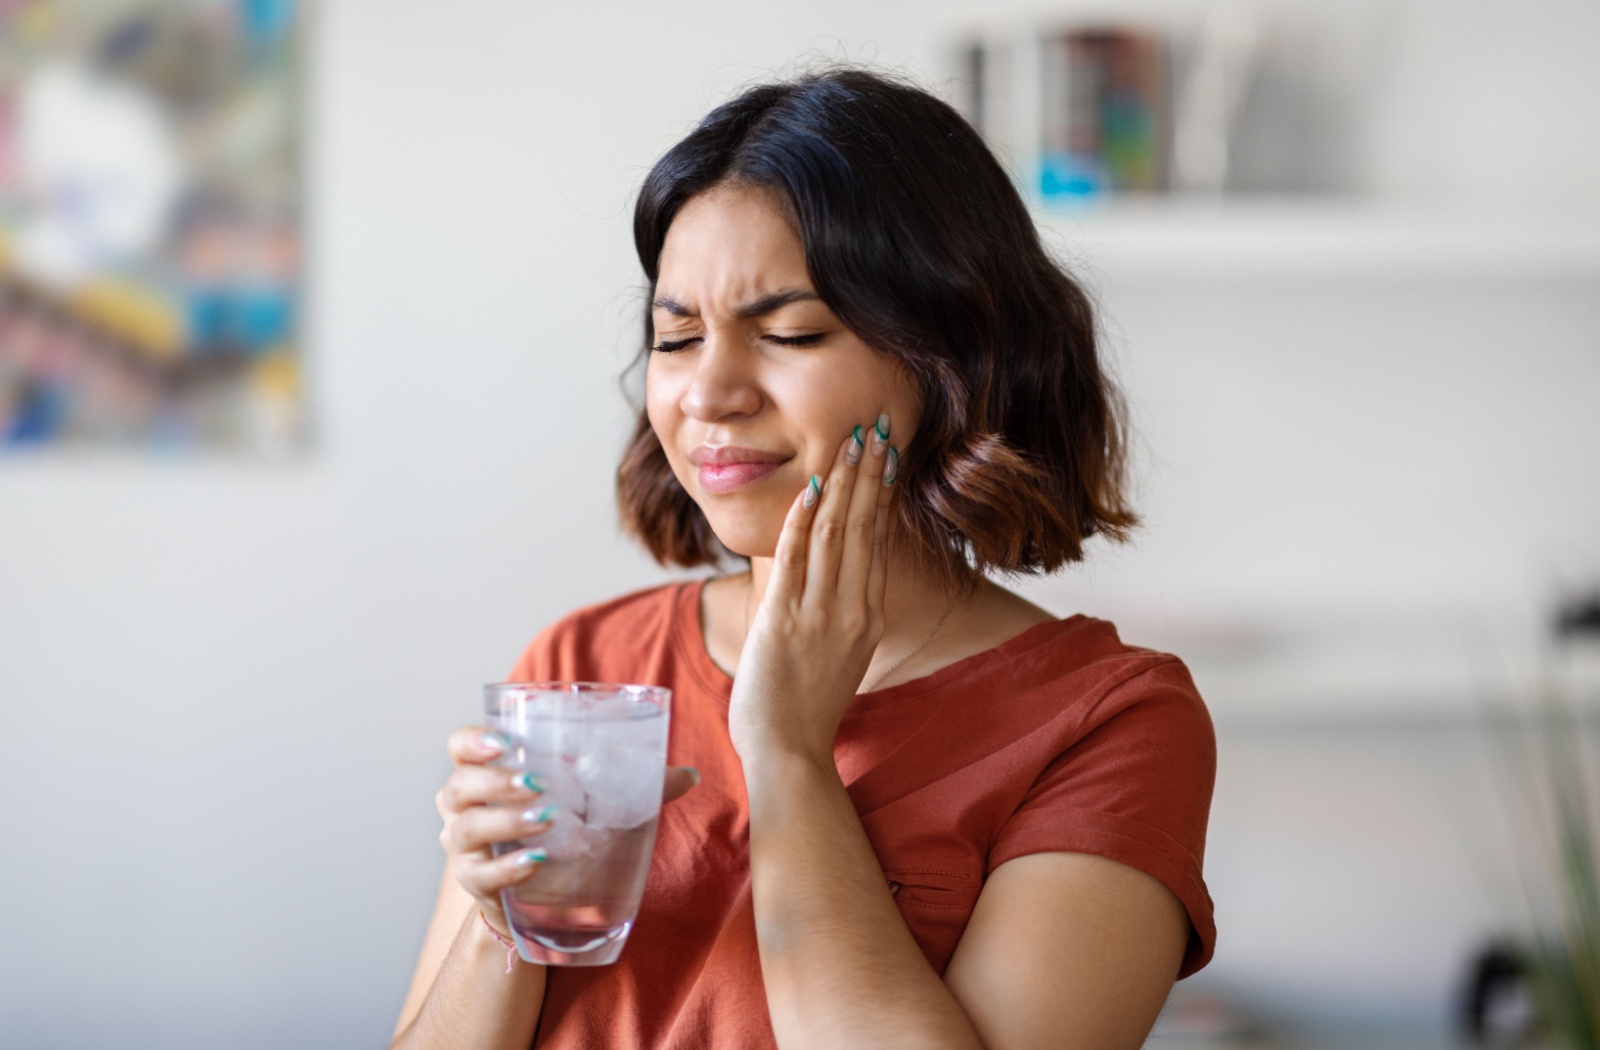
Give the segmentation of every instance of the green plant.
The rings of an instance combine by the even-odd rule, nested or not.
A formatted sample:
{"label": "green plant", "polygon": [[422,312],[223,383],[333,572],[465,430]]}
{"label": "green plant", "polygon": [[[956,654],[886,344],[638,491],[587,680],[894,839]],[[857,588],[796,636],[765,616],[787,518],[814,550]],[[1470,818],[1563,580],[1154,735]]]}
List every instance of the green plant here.
{"label": "green plant", "polygon": [[1564,644],[1548,663],[1530,718],[1502,720],[1498,734],[1508,761],[1511,785],[1519,796],[1535,840],[1531,850],[1518,851],[1518,871],[1531,927],[1526,939],[1530,988],[1545,1032],[1552,1044],[1565,1050],[1600,1050],[1600,827],[1591,766],[1585,760],[1589,736],[1595,730],[1595,714],[1579,703],[1570,676],[1563,678],[1556,665],[1568,650]]}

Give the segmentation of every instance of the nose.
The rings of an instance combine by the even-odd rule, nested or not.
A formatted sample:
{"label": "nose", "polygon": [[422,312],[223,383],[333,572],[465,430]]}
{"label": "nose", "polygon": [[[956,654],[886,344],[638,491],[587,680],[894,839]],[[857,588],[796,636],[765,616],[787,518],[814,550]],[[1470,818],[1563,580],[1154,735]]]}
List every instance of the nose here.
{"label": "nose", "polygon": [[694,369],[680,401],[681,410],[688,416],[702,422],[715,422],[732,416],[753,415],[761,408],[762,396],[756,379],[754,357],[737,337],[707,332],[695,355]]}

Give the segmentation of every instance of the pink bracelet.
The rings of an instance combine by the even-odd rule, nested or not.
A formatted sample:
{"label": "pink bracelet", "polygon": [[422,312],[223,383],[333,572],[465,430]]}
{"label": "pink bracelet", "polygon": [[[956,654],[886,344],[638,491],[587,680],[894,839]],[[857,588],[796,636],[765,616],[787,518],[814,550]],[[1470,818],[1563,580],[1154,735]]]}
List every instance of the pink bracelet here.
{"label": "pink bracelet", "polygon": [[511,973],[518,955],[515,943],[500,933],[487,919],[479,908],[479,914],[483,924],[493,937],[508,949],[506,973]]}

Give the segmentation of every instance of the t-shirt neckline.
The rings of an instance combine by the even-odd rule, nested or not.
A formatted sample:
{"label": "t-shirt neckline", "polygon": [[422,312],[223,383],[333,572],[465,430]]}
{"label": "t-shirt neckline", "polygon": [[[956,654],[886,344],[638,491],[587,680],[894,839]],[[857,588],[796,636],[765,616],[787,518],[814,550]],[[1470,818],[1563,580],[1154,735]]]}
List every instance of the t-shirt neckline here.
{"label": "t-shirt neckline", "polygon": [[[852,702],[845,716],[912,699],[934,692],[962,679],[981,673],[998,663],[1010,660],[1075,628],[1088,619],[1082,613],[1033,625],[996,646],[962,658],[915,679],[859,695]],[[674,608],[674,630],[691,671],[705,689],[726,704],[730,698],[733,680],[709,655],[700,618],[701,595],[709,577],[679,583]]]}

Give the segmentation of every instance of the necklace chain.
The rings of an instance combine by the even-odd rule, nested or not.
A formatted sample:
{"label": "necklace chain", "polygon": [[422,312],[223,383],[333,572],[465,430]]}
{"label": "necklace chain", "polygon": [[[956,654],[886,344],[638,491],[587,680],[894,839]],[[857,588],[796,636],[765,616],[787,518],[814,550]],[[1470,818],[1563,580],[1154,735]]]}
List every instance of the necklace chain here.
{"label": "necklace chain", "polygon": [[[862,691],[871,693],[876,686],[930,643],[951,615],[959,601],[959,595],[952,601],[927,635],[914,647],[898,659],[888,668],[876,676]],[[744,604],[745,622],[745,634],[748,638],[751,620],[751,601],[754,589],[752,576]]]}
{"label": "necklace chain", "polygon": [[958,602],[956,598],[950,604],[925,638],[915,647],[902,656],[886,670],[875,677],[872,682],[864,688],[863,692],[871,692],[886,678],[930,643],[954,610]]}

